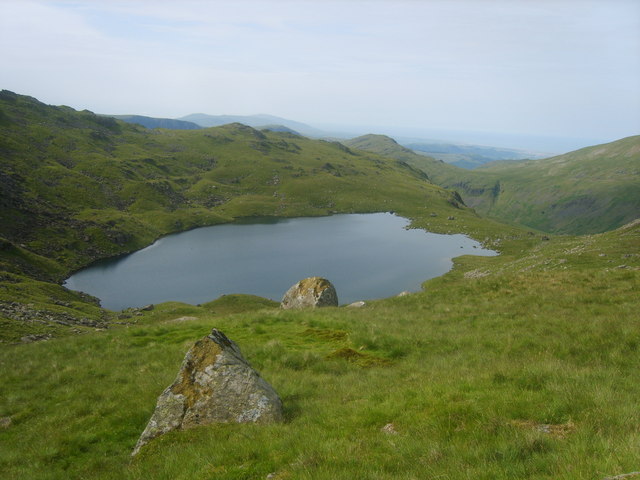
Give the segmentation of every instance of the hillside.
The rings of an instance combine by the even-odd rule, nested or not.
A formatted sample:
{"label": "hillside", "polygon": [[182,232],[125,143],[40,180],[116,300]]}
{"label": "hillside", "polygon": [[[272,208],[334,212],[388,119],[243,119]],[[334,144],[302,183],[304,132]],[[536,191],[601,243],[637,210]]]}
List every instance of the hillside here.
{"label": "hillside", "polygon": [[[342,141],[342,143],[351,148],[378,153],[389,157],[408,162],[416,159],[417,155],[414,151],[399,144],[392,138],[385,135],[373,134],[368,134],[352,139]],[[430,156],[424,158],[434,161]]]}
{"label": "hillside", "polygon": [[633,136],[607,144],[590,147],[547,159],[511,164],[496,164],[478,171],[490,184],[494,178],[501,183],[496,199],[478,205],[478,211],[506,220],[522,223],[541,230],[562,233],[595,233],[610,230],[640,217],[640,136]]}
{"label": "hillside", "polygon": [[191,122],[180,120],[165,118],[159,118],[137,115],[111,115],[111,117],[130,123],[137,124],[152,129],[156,128],[177,129],[185,129],[190,130],[203,128],[201,126]]}
{"label": "hillside", "polygon": [[238,217],[261,215],[280,216],[312,216],[354,212],[396,211],[419,222],[429,213],[430,228],[435,231],[461,231],[477,229],[484,237],[486,228],[473,211],[464,207],[456,195],[428,182],[423,173],[404,163],[373,154],[352,151],[338,143],[314,140],[287,133],[261,132],[240,124],[199,130],[150,130],[85,111],[79,113],[67,107],[46,106],[35,99],[4,91],[0,95],[0,170],[2,174],[0,185],[0,267],[3,272],[0,283],[0,322],[6,326],[2,334],[5,339],[15,339],[27,334],[41,334],[84,326],[104,325],[109,313],[98,309],[96,302],[60,288],[57,284],[72,271],[95,260],[139,249],[165,234],[200,226],[228,222]]}
{"label": "hillside", "polygon": [[287,133],[294,135],[300,136],[300,134],[294,130],[290,128],[283,125],[264,125],[259,128],[262,130],[266,130],[274,132]]}
{"label": "hillside", "polygon": [[607,144],[590,147],[547,159],[518,162],[501,162],[471,171],[460,169],[428,157],[416,154],[384,136],[364,136],[344,143],[349,146],[397,158],[425,172],[434,183],[458,191],[467,205],[476,209],[479,213],[504,221],[516,223],[547,232],[577,234],[602,232],[616,228],[637,218],[640,211],[640,136],[630,137]]}

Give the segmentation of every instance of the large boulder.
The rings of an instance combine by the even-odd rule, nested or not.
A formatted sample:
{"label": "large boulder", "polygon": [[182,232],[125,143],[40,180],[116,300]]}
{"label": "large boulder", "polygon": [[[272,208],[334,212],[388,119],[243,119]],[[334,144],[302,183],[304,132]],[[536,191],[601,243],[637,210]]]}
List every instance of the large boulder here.
{"label": "large boulder", "polygon": [[284,309],[288,309],[314,307],[338,306],[338,297],[334,286],[327,280],[321,277],[310,277],[300,281],[291,287],[285,294],[280,305]]}
{"label": "large boulder", "polygon": [[195,343],[186,355],[176,380],[158,398],[156,408],[149,422],[138,441],[132,454],[137,454],[141,447],[154,438],[170,431],[214,423],[269,423],[283,420],[282,403],[277,393],[248,363],[243,357],[238,346],[220,331],[214,328],[210,334]]}

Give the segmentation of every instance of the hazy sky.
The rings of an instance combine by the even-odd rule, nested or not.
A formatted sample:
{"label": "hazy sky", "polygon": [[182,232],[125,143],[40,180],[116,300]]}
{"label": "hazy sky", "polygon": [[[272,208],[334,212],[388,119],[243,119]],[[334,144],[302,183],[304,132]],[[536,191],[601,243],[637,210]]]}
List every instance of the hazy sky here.
{"label": "hazy sky", "polygon": [[287,1],[283,0],[139,1],[86,0],[82,1],[0,0],[0,87],[37,98],[46,103],[115,114],[131,113],[176,118],[190,113],[229,114],[267,113],[312,124],[413,127],[417,133],[434,129],[467,130],[610,140],[640,133],[640,0],[469,0]]}

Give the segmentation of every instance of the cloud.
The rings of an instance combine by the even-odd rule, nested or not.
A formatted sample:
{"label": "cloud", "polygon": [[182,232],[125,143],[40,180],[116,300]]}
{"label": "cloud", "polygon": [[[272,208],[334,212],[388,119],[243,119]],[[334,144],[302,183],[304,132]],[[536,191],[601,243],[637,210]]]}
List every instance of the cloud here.
{"label": "cloud", "polygon": [[113,1],[4,1],[0,2],[0,52],[7,67],[0,71],[0,85],[48,101],[109,113],[135,113],[160,116],[180,116],[194,111],[246,114],[264,112],[311,122],[416,126],[575,135],[621,135],[640,131],[640,3],[622,0],[602,2],[569,0],[549,1],[458,0],[448,1],[318,1]]}

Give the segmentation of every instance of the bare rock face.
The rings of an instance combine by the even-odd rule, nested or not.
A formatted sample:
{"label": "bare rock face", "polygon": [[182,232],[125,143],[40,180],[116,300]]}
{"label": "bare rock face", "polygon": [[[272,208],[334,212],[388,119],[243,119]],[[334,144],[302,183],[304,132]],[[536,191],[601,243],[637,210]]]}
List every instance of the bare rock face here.
{"label": "bare rock face", "polygon": [[326,279],[319,277],[310,277],[300,281],[291,287],[285,294],[280,305],[284,309],[288,309],[314,307],[337,306],[338,302],[337,294],[334,286]]}
{"label": "bare rock face", "polygon": [[138,441],[132,455],[137,454],[142,447],[155,437],[176,429],[184,429],[214,423],[269,423],[283,420],[281,399],[274,390],[247,362],[243,357],[238,346],[220,331],[214,328],[211,333],[197,342],[186,355],[176,380],[158,398],[156,408],[147,426]]}

